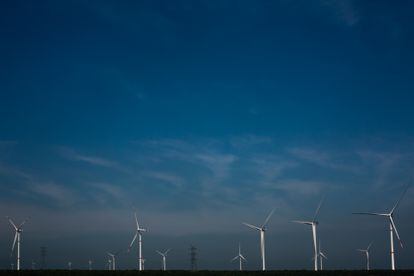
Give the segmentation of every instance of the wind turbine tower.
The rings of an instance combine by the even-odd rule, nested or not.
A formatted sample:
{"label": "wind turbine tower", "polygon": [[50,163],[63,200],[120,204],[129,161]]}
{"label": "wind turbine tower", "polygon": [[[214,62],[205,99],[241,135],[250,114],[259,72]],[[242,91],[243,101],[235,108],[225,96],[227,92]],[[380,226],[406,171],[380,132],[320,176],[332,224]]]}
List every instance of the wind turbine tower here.
{"label": "wind turbine tower", "polygon": [[163,271],[166,271],[166,259],[168,252],[172,249],[169,249],[167,250],[163,253],[157,250],[156,252],[162,257],[162,267]]}
{"label": "wind turbine tower", "polygon": [[385,218],[389,221],[390,243],[391,270],[395,270],[395,261],[394,240],[394,232],[400,244],[401,248],[403,248],[403,244],[401,240],[397,229],[394,220],[394,212],[403,198],[408,189],[408,185],[407,187],[391,210],[387,213],[374,213],[362,212],[354,213],[352,214],[365,215],[380,216]]}
{"label": "wind turbine tower", "polygon": [[265,233],[267,229],[267,224],[270,218],[273,214],[275,209],[273,209],[269,214],[261,227],[256,226],[246,223],[242,223],[250,228],[251,228],[260,232],[260,247],[262,263],[262,270],[264,271],[266,270],[265,253]]}
{"label": "wind turbine tower", "polygon": [[9,222],[14,229],[15,231],[15,235],[13,243],[12,248],[11,254],[13,254],[16,243],[17,241],[17,264],[16,269],[19,270],[20,270],[20,263],[21,259],[20,254],[21,254],[20,249],[21,239],[21,235],[23,231],[23,226],[27,221],[27,219],[22,222],[19,226],[16,226],[16,225],[13,220],[9,217],[7,217]]}
{"label": "wind turbine tower", "polygon": [[320,263],[320,270],[323,270],[323,259],[327,259],[326,260],[328,259],[326,255],[324,255],[326,254],[322,252],[320,240],[319,241],[319,250],[318,254]]}
{"label": "wind turbine tower", "polygon": [[138,222],[137,216],[135,211],[134,215],[135,217],[136,227],[136,231],[131,243],[130,242],[129,250],[131,249],[134,243],[138,236],[138,259],[139,257],[138,263],[139,267],[139,271],[142,271],[143,269],[143,265],[142,246],[142,236],[143,232],[147,232],[147,230],[143,228],[141,228]]}
{"label": "wind turbine tower", "polygon": [[322,199],[319,204],[314,215],[312,220],[310,221],[299,221],[297,220],[293,221],[293,222],[311,226],[313,239],[314,249],[314,258],[313,256],[314,262],[314,270],[317,271],[318,269],[318,257],[317,238],[317,227],[319,223],[316,219],[320,209],[324,200],[325,199]]}
{"label": "wind turbine tower", "polygon": [[372,241],[366,249],[357,249],[357,251],[364,253],[366,257],[366,270],[369,271],[370,269],[370,250],[372,243]]}
{"label": "wind turbine tower", "polygon": [[241,247],[239,242],[238,255],[234,257],[231,261],[232,262],[238,259],[239,259],[239,271],[242,271],[243,270],[242,263],[242,262],[247,260],[245,258],[241,253]]}

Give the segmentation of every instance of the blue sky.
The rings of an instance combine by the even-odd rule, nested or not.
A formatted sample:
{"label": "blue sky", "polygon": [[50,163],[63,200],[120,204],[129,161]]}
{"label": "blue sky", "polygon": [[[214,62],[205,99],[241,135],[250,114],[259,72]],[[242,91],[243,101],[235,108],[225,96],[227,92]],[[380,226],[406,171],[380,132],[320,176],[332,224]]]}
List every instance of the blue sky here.
{"label": "blue sky", "polygon": [[[127,246],[133,231],[132,211],[136,208],[149,231],[145,251],[149,268],[159,268],[159,261],[153,250],[174,246],[171,256],[172,268],[188,268],[188,247],[192,242],[200,248],[200,267],[210,269],[235,269],[228,261],[236,253],[238,241],[242,242],[250,270],[259,268],[258,237],[240,224],[244,221],[259,224],[273,207],[277,209],[269,227],[267,248],[270,268],[311,268],[311,232],[289,221],[311,217],[322,195],[328,197],[321,213],[321,239],[329,259],[327,268],[361,268],[364,261],[354,251],[374,240],[373,267],[388,268],[386,224],[380,220],[350,216],[352,211],[383,211],[391,207],[405,186],[412,183],[414,158],[413,99],[414,25],[411,18],[412,3],[408,1],[284,1],[105,1],[15,1],[2,4],[0,11],[0,209],[19,220],[27,216],[32,218],[25,231],[24,254],[27,268],[31,259],[38,260],[40,245],[51,247],[50,266],[63,267],[70,258],[76,267],[87,267],[87,258],[93,258],[98,266],[104,266],[106,250]],[[409,268],[414,251],[412,215],[414,191],[410,189],[399,209],[396,219],[406,247],[398,251],[397,266]],[[0,232],[0,266],[8,267],[12,233],[4,220]],[[134,255],[126,255],[118,262],[123,269],[135,267]],[[345,245],[337,236],[350,237]]]}

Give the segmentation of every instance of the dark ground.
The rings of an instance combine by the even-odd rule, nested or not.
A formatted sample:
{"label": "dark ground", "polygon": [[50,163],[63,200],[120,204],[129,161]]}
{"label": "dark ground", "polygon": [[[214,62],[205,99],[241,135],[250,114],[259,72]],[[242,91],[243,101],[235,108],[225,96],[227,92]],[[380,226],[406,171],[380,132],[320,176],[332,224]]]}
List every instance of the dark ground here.
{"label": "dark ground", "polygon": [[0,275],[57,275],[109,275],[141,275],[145,276],[160,275],[169,275],[173,276],[184,275],[190,276],[219,275],[225,276],[236,275],[244,275],[248,276],[259,275],[278,275],[282,276],[305,275],[319,275],[323,276],[338,275],[408,275],[414,275],[414,270],[399,271],[395,272],[384,270],[360,271],[348,270],[326,271],[315,272],[311,271],[294,271],[290,270],[282,271],[268,271],[264,272],[258,271],[245,271],[241,272],[237,271],[199,271],[195,272],[189,271],[168,271],[164,272],[160,271],[149,271],[139,272],[135,270],[104,271],[93,271],[75,270],[71,271],[63,270],[46,270],[42,271],[40,270],[34,271],[30,270],[17,272],[18,271],[0,271]]}

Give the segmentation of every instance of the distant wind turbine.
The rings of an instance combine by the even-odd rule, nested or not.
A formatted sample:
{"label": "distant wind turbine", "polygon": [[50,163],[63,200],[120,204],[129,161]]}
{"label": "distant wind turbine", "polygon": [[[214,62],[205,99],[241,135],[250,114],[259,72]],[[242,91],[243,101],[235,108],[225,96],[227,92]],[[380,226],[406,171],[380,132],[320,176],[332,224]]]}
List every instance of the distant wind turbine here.
{"label": "distant wind turbine", "polygon": [[390,211],[389,213],[372,213],[364,212],[352,213],[354,214],[363,215],[367,215],[380,216],[384,217],[389,220],[390,241],[390,247],[391,265],[391,269],[395,271],[395,261],[394,242],[394,236],[393,238],[394,231],[400,244],[401,248],[403,248],[403,244],[400,238],[398,231],[394,222],[394,218],[393,217],[395,209],[396,209],[403,198],[408,189],[408,186],[407,186],[396,203]]}
{"label": "distant wind turbine", "polygon": [[7,217],[8,220],[11,225],[14,229],[15,230],[15,234],[11,252],[11,256],[13,254],[16,243],[17,241],[17,264],[16,269],[19,270],[20,270],[20,262],[21,260],[20,255],[20,251],[21,235],[23,231],[23,228],[22,228],[27,221],[27,219],[22,222],[19,226],[16,226],[16,225],[10,217]]}
{"label": "distant wind turbine", "polygon": [[320,240],[319,241],[319,249],[318,254],[320,262],[320,270],[323,270],[323,259],[327,259],[326,260],[328,259],[324,252],[322,252]]}
{"label": "distant wind turbine", "polygon": [[239,271],[242,271],[243,270],[242,266],[242,262],[247,260],[245,258],[241,253],[241,247],[239,242],[238,255],[234,257],[231,261],[232,262],[238,259],[239,259]]}
{"label": "distant wind turbine", "polygon": [[72,270],[72,262],[68,262],[68,269],[71,270]]}
{"label": "distant wind turbine", "polygon": [[167,250],[163,253],[157,250],[156,251],[161,257],[162,255],[162,268],[164,272],[166,269],[166,259],[168,252],[172,249],[169,249]]}
{"label": "distant wind turbine", "polygon": [[357,251],[364,253],[366,257],[366,269],[369,270],[370,270],[370,250],[372,243],[372,241],[366,249],[357,249]]}
{"label": "distant wind turbine", "polygon": [[245,225],[260,232],[260,245],[262,264],[262,270],[264,271],[266,270],[265,253],[265,231],[267,230],[266,226],[269,221],[270,218],[273,214],[275,209],[273,209],[269,214],[266,219],[262,226],[260,227],[255,226],[247,223],[242,223]]}
{"label": "distant wind turbine", "polygon": [[131,249],[134,243],[138,236],[138,245],[139,271],[142,271],[143,269],[143,265],[142,246],[142,233],[148,231],[145,229],[140,227],[137,217],[136,212],[134,213],[136,225],[136,232],[133,238],[131,244],[130,242],[129,250]]}
{"label": "distant wind turbine", "polygon": [[108,259],[108,270],[113,270],[112,264],[112,260],[110,259]]}
{"label": "distant wind turbine", "polygon": [[119,254],[122,251],[118,251],[115,253],[107,252],[108,256],[112,259],[112,270],[116,270],[116,258]]}
{"label": "distant wind turbine", "polygon": [[317,271],[318,269],[318,258],[317,239],[317,225],[320,223],[316,220],[320,209],[324,200],[324,197],[320,202],[317,208],[313,218],[311,221],[300,221],[296,220],[292,222],[308,225],[311,226],[312,230],[313,237],[314,251],[314,270]]}
{"label": "distant wind turbine", "polygon": [[89,271],[93,270],[92,269],[92,262],[93,264],[92,260],[89,260],[88,263]]}

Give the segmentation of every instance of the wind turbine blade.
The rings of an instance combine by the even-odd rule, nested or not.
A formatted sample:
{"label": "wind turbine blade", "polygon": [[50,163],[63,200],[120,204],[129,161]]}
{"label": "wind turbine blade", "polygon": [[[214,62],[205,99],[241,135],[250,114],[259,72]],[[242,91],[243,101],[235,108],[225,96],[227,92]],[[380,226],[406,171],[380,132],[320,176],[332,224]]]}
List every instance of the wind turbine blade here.
{"label": "wind turbine blade", "polygon": [[17,239],[17,235],[19,234],[16,232],[13,243],[11,252],[11,256],[13,254],[15,246]]}
{"label": "wind turbine blade", "polygon": [[239,256],[234,257],[232,260],[231,258],[231,262],[232,262],[238,259]]}
{"label": "wind turbine blade", "polygon": [[312,220],[314,223],[316,219],[322,205],[325,199],[325,197],[323,197],[319,203],[319,204],[316,210],[313,218]]}
{"label": "wind turbine blade", "polygon": [[396,209],[403,198],[409,187],[408,185],[404,190],[400,197],[392,209],[391,208],[390,214],[393,214],[394,210]]}
{"label": "wind turbine blade", "polygon": [[274,208],[269,214],[266,219],[261,228],[264,228],[267,224],[269,221],[275,210]]}
{"label": "wind turbine blade", "polygon": [[322,252],[320,252],[320,256],[321,256],[326,259],[328,259],[324,253]]}
{"label": "wind turbine blade", "polygon": [[20,224],[18,228],[22,228],[20,227],[24,226],[24,224],[30,219],[28,218],[26,219]]}
{"label": "wind turbine blade", "polygon": [[398,240],[400,244],[401,248],[403,248],[403,244],[401,240],[398,232],[393,219],[391,215],[389,218],[394,230]]}
{"label": "wind turbine blade", "polygon": [[357,251],[362,252],[366,252],[366,250],[362,249],[357,249]]}
{"label": "wind turbine blade", "polygon": [[137,237],[138,233],[135,233],[135,234],[130,244],[129,248],[131,248],[135,241]]}
{"label": "wind turbine blade", "polygon": [[355,212],[351,214],[362,215],[367,215],[382,216],[388,216],[388,214],[381,213],[377,213],[363,212]]}
{"label": "wind turbine blade", "polygon": [[245,261],[247,261],[245,257],[244,256],[240,254],[239,257],[240,255],[240,259],[241,258]]}
{"label": "wind turbine blade", "polygon": [[247,223],[241,223],[253,229],[261,231],[260,230],[262,229],[258,227]]}
{"label": "wind turbine blade", "polygon": [[368,250],[371,248],[372,244],[372,241],[367,248],[366,251],[370,251]]}
{"label": "wind turbine blade", "polygon": [[7,217],[7,218],[9,222],[17,232],[18,229],[17,227],[11,218],[9,217]]}
{"label": "wind turbine blade", "polygon": [[138,221],[136,212],[135,211],[134,215],[136,223],[136,225],[137,229],[140,229]]}
{"label": "wind turbine blade", "polygon": [[164,256],[164,254],[157,250],[156,251],[159,255]]}
{"label": "wind turbine blade", "polygon": [[306,221],[293,220],[292,222],[301,224],[312,225],[312,222]]}
{"label": "wind turbine blade", "polygon": [[167,255],[171,250],[171,248],[167,249],[164,253],[164,255]]}

